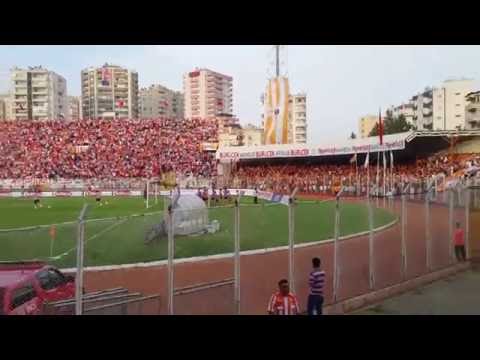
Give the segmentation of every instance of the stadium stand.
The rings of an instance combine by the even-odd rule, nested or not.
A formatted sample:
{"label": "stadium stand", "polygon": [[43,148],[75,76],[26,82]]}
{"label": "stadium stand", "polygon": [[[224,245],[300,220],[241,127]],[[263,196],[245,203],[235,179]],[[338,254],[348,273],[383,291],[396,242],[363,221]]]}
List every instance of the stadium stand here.
{"label": "stadium stand", "polygon": [[130,120],[126,119],[109,121],[102,120],[67,122],[60,121],[34,122],[5,121],[0,123],[0,179],[34,178],[38,179],[55,178],[73,179],[104,178],[144,178],[156,176],[165,171],[174,170],[177,174],[210,177],[215,169],[215,162],[212,154],[200,150],[203,142],[216,141],[218,134],[216,121],[201,119],[184,120],[170,119],[152,119]]}
{"label": "stadium stand", "polygon": [[[282,165],[259,165],[239,164],[233,175],[235,185],[242,188],[255,188],[282,193],[290,193],[297,186],[302,193],[313,193],[325,191],[341,184],[346,186],[355,184],[356,178],[356,168],[350,164],[321,165],[304,163],[298,164],[288,164]],[[480,166],[480,158],[474,154],[451,154],[442,156],[435,155],[424,159],[419,159],[409,164],[401,164],[394,166],[393,172],[394,188],[398,187],[401,182],[421,183],[424,179],[441,173],[447,176],[455,176],[460,177],[464,174],[463,170],[476,166]],[[360,164],[358,170],[359,182],[366,183],[367,179],[367,170]],[[369,165],[370,179],[372,186],[376,180],[376,164]],[[380,165],[379,182],[383,184],[383,174],[382,165]],[[391,169],[388,169],[388,176]]]}

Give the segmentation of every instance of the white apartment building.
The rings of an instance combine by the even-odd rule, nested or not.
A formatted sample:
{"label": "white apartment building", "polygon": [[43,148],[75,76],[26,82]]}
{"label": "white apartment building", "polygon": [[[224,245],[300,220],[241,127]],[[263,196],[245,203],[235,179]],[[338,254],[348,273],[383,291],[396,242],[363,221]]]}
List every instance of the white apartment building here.
{"label": "white apartment building", "polygon": [[466,100],[467,104],[465,108],[465,116],[466,118],[465,129],[468,130],[480,129],[480,91],[475,91],[477,92],[472,92],[466,95]]}
{"label": "white apartment building", "polygon": [[372,130],[375,126],[378,121],[378,116],[372,115],[368,115],[361,117],[358,122],[358,136],[363,139],[369,137],[369,135]]}
{"label": "white apartment building", "polygon": [[69,103],[68,120],[73,121],[77,121],[83,119],[82,113],[81,102],[81,97],[75,96],[69,96],[68,99]]}
{"label": "white apartment building", "polygon": [[398,106],[392,106],[387,110],[391,113],[393,118],[397,118],[401,115],[403,115],[408,123],[414,126],[415,126],[414,117],[415,114],[413,109],[414,105],[411,103],[405,103],[407,104],[402,104]]}
{"label": "white apartment building", "polygon": [[296,144],[299,143],[307,143],[307,120],[306,115],[307,107],[307,97],[305,93],[300,94],[293,94],[289,96],[289,121],[288,138],[288,142]]}
{"label": "white apartment building", "polygon": [[229,76],[212,71],[208,69],[194,69],[196,70],[185,74],[183,79],[184,99],[184,114],[185,118],[206,118],[213,117],[224,114],[230,116],[233,112],[233,78]]}
{"label": "white apartment building", "polygon": [[433,89],[433,130],[446,130],[465,129],[466,124],[465,109],[467,104],[465,96],[473,91],[474,81],[470,79],[458,79],[456,80],[448,80],[443,83],[441,87]]}
{"label": "white apartment building", "polygon": [[410,101],[413,111],[413,125],[419,130],[428,130],[433,128],[433,89],[426,87],[424,91],[413,96]]}
{"label": "white apartment building", "polygon": [[427,88],[422,92],[412,97],[410,103],[413,107],[413,124],[419,130],[449,130],[462,129],[466,127],[465,109],[466,103],[466,95],[473,91],[474,81],[470,79],[453,79],[444,81],[441,86],[432,88]]}
{"label": "white apartment building", "polygon": [[152,85],[149,87],[140,89],[139,94],[139,112],[141,118],[155,118],[160,117],[179,118],[183,118],[183,95],[181,92],[177,92],[160,85]]}
{"label": "white apartment building", "polygon": [[36,67],[29,67],[28,69],[14,68],[11,71],[11,85],[10,89],[11,115],[12,119],[17,120],[63,120],[67,118],[68,114],[68,105],[66,80],[61,76],[40,66]]}
{"label": "white apartment building", "polygon": [[81,79],[82,99],[81,97],[83,119],[94,119],[101,118],[105,119],[128,118],[137,119],[139,114],[138,103],[138,76],[137,72],[123,68],[116,65],[106,64],[99,68],[90,68],[82,70],[81,75]]}

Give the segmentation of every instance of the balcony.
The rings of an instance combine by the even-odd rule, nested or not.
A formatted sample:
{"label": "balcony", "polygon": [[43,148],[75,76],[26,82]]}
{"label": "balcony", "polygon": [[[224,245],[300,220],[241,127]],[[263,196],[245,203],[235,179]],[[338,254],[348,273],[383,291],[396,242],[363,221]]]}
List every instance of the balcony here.
{"label": "balcony", "polygon": [[423,108],[423,115],[424,117],[428,117],[432,115],[432,109],[427,108]]}

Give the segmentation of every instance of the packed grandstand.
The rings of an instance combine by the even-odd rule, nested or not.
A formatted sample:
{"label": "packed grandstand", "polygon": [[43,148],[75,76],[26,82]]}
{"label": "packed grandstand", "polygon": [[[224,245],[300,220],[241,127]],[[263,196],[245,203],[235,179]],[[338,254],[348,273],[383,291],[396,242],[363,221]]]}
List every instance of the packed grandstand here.
{"label": "packed grandstand", "polygon": [[218,143],[218,122],[214,119],[202,119],[182,120],[164,118],[135,120],[95,120],[67,122],[61,121],[35,122],[5,121],[0,123],[0,187],[3,193],[19,188],[27,189],[39,183],[68,187],[101,188],[118,187],[138,190],[143,188],[147,179],[154,180],[169,172],[174,172],[178,179],[191,179],[181,184],[185,187],[224,186],[265,190],[280,193],[289,193],[297,186],[301,192],[336,192],[340,186],[347,187],[354,194],[365,194],[369,180],[371,189],[376,189],[376,193],[397,192],[408,182],[418,189],[424,189],[432,179],[440,176],[444,184],[447,180],[462,179],[467,175],[479,176],[480,157],[473,152],[460,154],[452,151],[452,135],[459,141],[477,139],[480,133],[456,134],[446,133],[425,135],[413,132],[385,136],[385,141],[395,145],[385,147],[385,155],[372,145],[378,142],[377,138],[350,140],[345,144],[330,145],[323,147],[308,148],[303,145],[282,145],[279,152],[265,151],[265,147],[234,149],[219,149],[216,154],[203,148],[204,143]]}

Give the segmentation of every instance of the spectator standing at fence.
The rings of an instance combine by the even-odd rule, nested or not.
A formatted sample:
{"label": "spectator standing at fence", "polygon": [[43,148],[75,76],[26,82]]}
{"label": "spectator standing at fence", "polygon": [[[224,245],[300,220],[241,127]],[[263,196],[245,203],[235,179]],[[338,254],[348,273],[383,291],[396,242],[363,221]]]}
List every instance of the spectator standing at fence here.
{"label": "spectator standing at fence", "polygon": [[290,291],[288,280],[283,279],[278,282],[279,291],[273,294],[270,299],[267,310],[269,315],[299,315],[299,305],[296,296],[292,293]]}
{"label": "spectator standing at fence", "polygon": [[454,234],[454,239],[455,255],[457,259],[457,261],[461,262],[466,260],[465,241],[464,234],[464,230],[460,227],[460,223],[458,221],[456,224],[456,228]]}
{"label": "spectator standing at fence", "polygon": [[321,268],[321,259],[316,257],[312,259],[313,270],[309,273],[309,293],[307,307],[308,315],[322,315],[322,308],[324,300],[324,295],[323,297],[325,282],[325,272]]}

